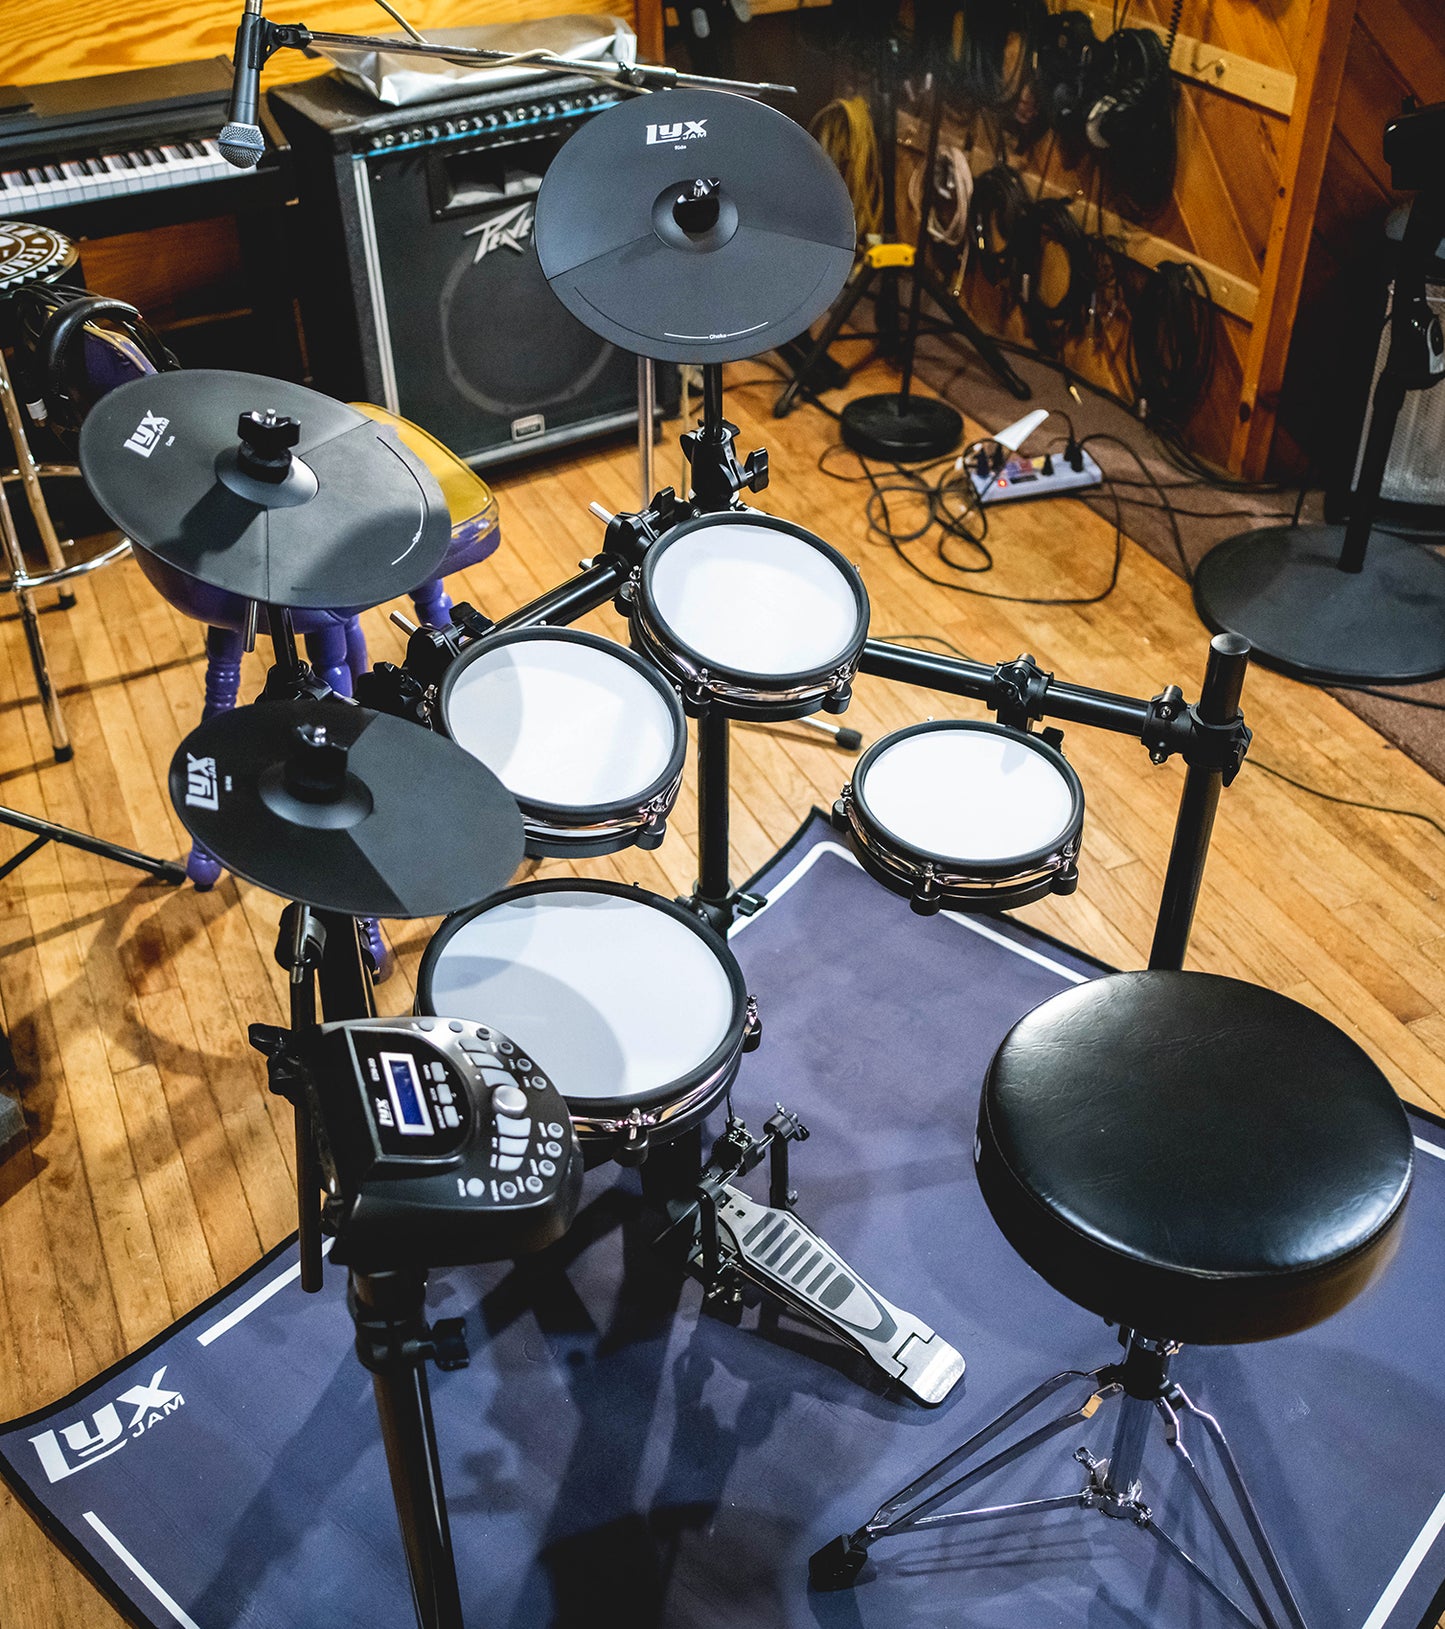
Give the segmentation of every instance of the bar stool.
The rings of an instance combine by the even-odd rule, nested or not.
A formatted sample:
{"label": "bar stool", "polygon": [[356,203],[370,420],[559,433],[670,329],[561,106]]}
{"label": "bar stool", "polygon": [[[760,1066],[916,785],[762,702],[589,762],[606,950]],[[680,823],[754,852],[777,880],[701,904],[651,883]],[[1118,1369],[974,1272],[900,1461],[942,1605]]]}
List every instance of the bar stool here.
{"label": "bar stool", "polygon": [[[0,220],[0,409],[15,458],[15,466],[0,470],[0,542],[6,575],[0,585],[15,596],[38,691],[57,762],[71,759],[73,752],[50,672],[34,596],[51,587],[59,587],[62,606],[75,603],[69,583],[129,554],[130,544],[125,540],[88,559],[68,561],[57,532],[42,487],[42,478],[80,476],[74,465],[38,463],[32,453],[20,403],[5,350],[14,337],[13,315],[8,308],[15,291],[32,284],[59,282],[76,273],[79,259],[73,243],[59,232],[32,223]],[[20,483],[47,561],[44,571],[32,573],[26,561],[6,487]]]}
{"label": "bar stool", "polygon": [[[817,1551],[809,1566],[814,1587],[829,1590],[853,1586],[873,1544],[883,1538],[974,1522],[1024,1520],[1069,1507],[1091,1508],[1151,1532],[1200,1588],[1247,1625],[1305,1629],[1304,1618],[1221,1426],[1170,1375],[1182,1345],[1247,1343],[1288,1335],[1326,1319],[1364,1290],[1391,1258],[1412,1174],[1412,1136],[1402,1107],[1382,1073],[1355,1043],[1318,1014],[1275,993],[1240,981],[1199,973],[1148,971],[1103,977],[1050,999],[1014,1026],[990,1063],[977,1122],[975,1165],[984,1200],[1012,1248],[1062,1295],[1119,1326],[1125,1356],[1091,1371],[1065,1371],[1040,1386],[883,1504],[868,1522]],[[989,1508],[956,1508],[959,1493],[1086,1422],[1113,1401],[1120,1407],[1108,1458],[1076,1448],[1085,1483],[1076,1491]],[[1256,1618],[1159,1521],[1145,1497],[1143,1461],[1151,1420],[1157,1419],[1175,1462],[1248,1593]],[[1185,1443],[1186,1427],[1212,1446],[1238,1514],[1232,1522]],[[1058,1392],[1082,1388],[1082,1399],[983,1456]]]}

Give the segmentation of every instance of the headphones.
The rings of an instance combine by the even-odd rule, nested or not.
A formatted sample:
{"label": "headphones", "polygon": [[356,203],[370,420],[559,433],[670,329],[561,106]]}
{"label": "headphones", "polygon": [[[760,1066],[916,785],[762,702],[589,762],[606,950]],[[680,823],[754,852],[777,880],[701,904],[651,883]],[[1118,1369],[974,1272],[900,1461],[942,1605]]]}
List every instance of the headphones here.
{"label": "headphones", "polygon": [[65,284],[47,284],[15,291],[21,325],[17,350],[22,398],[33,422],[53,432],[64,445],[72,446],[89,407],[119,384],[152,372],[175,371],[181,364],[132,304]]}

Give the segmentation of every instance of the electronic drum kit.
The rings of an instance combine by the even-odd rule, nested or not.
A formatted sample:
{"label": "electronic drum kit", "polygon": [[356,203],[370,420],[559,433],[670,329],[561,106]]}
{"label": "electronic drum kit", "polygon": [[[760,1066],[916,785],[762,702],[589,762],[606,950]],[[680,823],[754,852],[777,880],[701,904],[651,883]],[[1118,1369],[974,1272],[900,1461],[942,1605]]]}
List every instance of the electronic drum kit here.
{"label": "electronic drum kit", "polygon": [[[584,324],[643,355],[703,365],[704,418],[684,439],[695,490],[610,519],[600,552],[580,576],[495,624],[461,606],[450,629],[415,632],[406,665],[369,674],[358,701],[331,694],[298,657],[289,608],[376,606],[433,572],[447,544],[446,506],[432,478],[385,427],[303,388],[243,374],[173,372],[130,383],[104,399],[84,424],[80,462],[96,498],[143,552],[263,609],[277,657],[260,701],[205,721],[180,744],[170,771],[171,796],[189,832],[234,873],[289,900],[278,953],[292,976],[292,1029],[252,1031],[278,1089],[296,1104],[303,1283],[319,1283],[318,1190],[352,1284],[359,1353],[376,1376],[393,1479],[422,1624],[461,1624],[421,1361],[457,1351],[424,1323],[426,1265],[502,1255],[555,1238],[576,1211],[575,1162],[637,1164],[716,1308],[736,1306],[746,1279],[848,1342],[924,1403],[938,1404],[962,1375],[963,1359],[940,1335],[888,1302],[811,1235],[843,1275],[820,1301],[760,1258],[727,1217],[765,1211],[733,1183],[768,1156],[771,1210],[792,1216],[786,1147],[807,1133],[781,1106],[758,1138],[733,1117],[705,1163],[700,1136],[760,1038],[759,1016],[725,933],[742,899],[727,876],[728,722],[779,722],[846,708],[860,671],[983,699],[1000,722],[926,722],[876,741],[842,792],[834,815],[867,871],[920,910],[995,910],[1074,888],[1085,798],[1053,732],[1031,728],[1048,712],[1141,735],[1159,760],[1194,740],[1200,721],[1174,690],[1147,703],[1057,685],[1028,658],[994,668],[869,641],[869,601],[858,569],[806,528],[743,506],[738,492],[766,484],[766,457],[738,461],[722,406],[721,365],[793,338],[836,299],[851,268],[856,234],[846,189],[810,136],[785,117],[731,93],[677,90],[616,105],[574,134],[548,170],[537,205],[536,243],[549,282]],[[699,730],[699,886],[682,901],[609,881],[549,880],[506,886],[525,854],[584,858],[658,846],[682,781],[689,715]],[[378,1020],[356,918],[446,916],[423,955],[414,1016]],[[347,1237],[381,1201],[433,1181],[434,1201],[387,1210],[412,1255],[388,1260]],[[611,600],[626,616],[632,649],[565,625]],[[550,1222],[527,1233],[502,1223],[550,1207]]]}

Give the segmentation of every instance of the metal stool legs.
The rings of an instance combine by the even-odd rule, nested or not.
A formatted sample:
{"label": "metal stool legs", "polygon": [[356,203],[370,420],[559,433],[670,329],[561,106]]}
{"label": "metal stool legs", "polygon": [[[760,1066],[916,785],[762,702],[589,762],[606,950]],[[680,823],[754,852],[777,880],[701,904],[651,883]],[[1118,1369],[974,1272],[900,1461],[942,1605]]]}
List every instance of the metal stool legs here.
{"label": "metal stool legs", "polygon": [[[0,408],[14,449],[16,468],[0,473],[0,544],[9,581],[4,585],[15,595],[56,761],[70,760],[73,751],[49,669],[35,602],[36,591],[51,586],[60,587],[62,605],[75,603],[69,581],[129,553],[128,539],[90,560],[68,565],[41,487],[41,475],[79,475],[71,466],[37,466],[30,450],[20,407],[4,355],[0,349]],[[17,480],[23,485],[30,511],[46,555],[47,570],[35,576],[28,571],[5,483]]]}
{"label": "metal stool legs", "polygon": [[[1065,1508],[1093,1509],[1152,1533],[1202,1587],[1246,1629],[1307,1629],[1304,1619],[1223,1431],[1215,1418],[1198,1408],[1167,1372],[1176,1347],[1130,1335],[1125,1359],[1090,1372],[1067,1370],[1045,1382],[884,1503],[863,1526],[830,1542],[810,1558],[812,1586],[833,1591],[854,1585],[875,1542],[900,1534],[989,1521],[1026,1520]],[[1080,1446],[1073,1457],[1086,1471],[1085,1487],[1076,1492],[998,1505],[953,1508],[955,1500],[966,1489],[1093,1418],[1105,1404],[1118,1401],[1119,1413],[1109,1457],[1101,1459]],[[1142,1463],[1150,1427],[1157,1416],[1166,1443],[1250,1597],[1254,1616],[1162,1525],[1144,1498]],[[1247,1534],[1238,1534],[1185,1444],[1182,1422],[1195,1420],[1214,1451]],[[984,1458],[980,1455],[1060,1392],[1080,1384],[1088,1387],[1085,1397]],[[1245,1549],[1245,1536],[1254,1548],[1253,1559]]]}

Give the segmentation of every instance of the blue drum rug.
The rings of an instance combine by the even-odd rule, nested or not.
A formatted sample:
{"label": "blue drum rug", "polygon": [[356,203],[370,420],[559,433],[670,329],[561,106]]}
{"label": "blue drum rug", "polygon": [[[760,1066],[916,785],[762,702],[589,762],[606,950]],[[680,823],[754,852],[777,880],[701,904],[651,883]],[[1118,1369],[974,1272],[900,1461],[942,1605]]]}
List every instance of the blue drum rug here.
{"label": "blue drum rug", "polygon": [[[733,940],[765,1020],[763,1047],[745,1060],[733,1104],[758,1130],[777,1099],[800,1112],[813,1134],[792,1156],[800,1212],[883,1293],[936,1326],[968,1359],[965,1379],[935,1411],[890,1392],[850,1355],[793,1323],[749,1312],[739,1328],[699,1314],[700,1289],[661,1263],[632,1176],[608,1166],[593,1172],[574,1231],[544,1259],[433,1276],[431,1316],[466,1316],[474,1354],[469,1369],[430,1376],[467,1621],[475,1629],[1051,1629],[1223,1629],[1227,1621],[1150,1535],[1086,1510],[1062,1510],[1028,1532],[991,1524],[882,1542],[853,1592],[811,1594],[806,1559],[1046,1375],[1109,1360],[1114,1334],[1035,1278],[1000,1239],[977,1193],[970,1162],[976,1099],[990,1053],[1016,1018],[1098,966],[1013,922],[917,917],[859,870],[819,817],[757,879],[771,901]],[[302,1295],[286,1249],[129,1360],[54,1406],[0,1431],[0,1467],[18,1496],[134,1624],[172,1629],[406,1629],[414,1621],[369,1380],[353,1356],[340,1269],[316,1298]],[[1226,1426],[1314,1629],[1410,1629],[1436,1621],[1445,1555],[1445,1126],[1417,1116],[1418,1176],[1398,1255],[1383,1280],[1330,1323],[1268,1346],[1185,1351],[1175,1374]],[[1083,1475],[1064,1436],[984,1500],[1075,1492]],[[1228,1575],[1173,1486],[1166,1449],[1154,1441],[1145,1471],[1153,1507]],[[1107,1454],[1111,1408],[1078,1441]]]}

